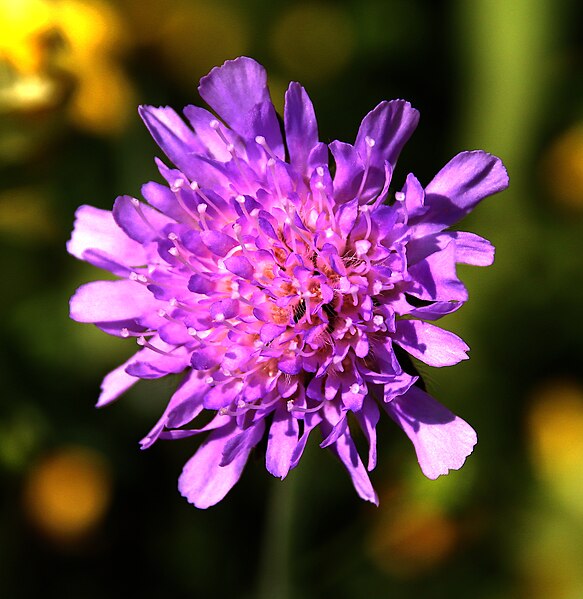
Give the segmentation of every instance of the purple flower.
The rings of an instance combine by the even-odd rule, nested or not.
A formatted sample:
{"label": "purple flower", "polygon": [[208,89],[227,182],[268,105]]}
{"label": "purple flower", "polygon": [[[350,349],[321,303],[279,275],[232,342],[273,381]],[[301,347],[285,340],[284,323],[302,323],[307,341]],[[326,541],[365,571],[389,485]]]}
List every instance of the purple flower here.
{"label": "purple flower", "polygon": [[[107,405],[141,379],[155,379],[171,373],[185,373],[161,418],[141,443],[145,449],[159,439],[177,439],[205,433],[205,439],[184,468],[178,484],[183,496],[203,509],[220,501],[238,480],[252,449],[266,436],[266,468],[282,480],[299,462],[312,429],[318,428],[326,446],[343,462],[361,498],[379,503],[367,472],[376,466],[376,424],[384,410],[412,440],[423,473],[431,479],[461,467],[476,442],[475,430],[422,390],[407,354],[433,367],[449,366],[467,358],[467,345],[457,336],[431,323],[460,308],[467,299],[466,289],[456,275],[456,263],[486,266],[493,262],[494,247],[473,233],[446,230],[471,211],[480,200],[507,187],[508,176],[500,160],[482,151],[463,152],[454,157],[425,188],[409,173],[401,192],[389,191],[396,159],[417,125],[419,113],[403,100],[382,102],[363,119],[354,146],[337,140],[328,146],[319,141],[315,113],[304,88],[291,82],[285,97],[284,139],[269,95],[264,68],[245,56],[214,69],[200,81],[200,94],[218,116],[194,105],[184,108],[186,122],[169,107],[141,107],[140,113],[151,134],[175,167],[157,163],[166,184],[148,182],[141,189],[147,204],[127,196],[118,197],[111,212],[81,205],[67,250],[74,256],[118,275],[119,280],[91,282],[79,288],[71,300],[71,317],[121,337],[135,337],[141,350],[105,377],[97,406]],[[361,429],[369,448],[365,467],[350,433],[355,426]],[[212,420],[198,428],[193,422],[204,410],[213,412]]]}

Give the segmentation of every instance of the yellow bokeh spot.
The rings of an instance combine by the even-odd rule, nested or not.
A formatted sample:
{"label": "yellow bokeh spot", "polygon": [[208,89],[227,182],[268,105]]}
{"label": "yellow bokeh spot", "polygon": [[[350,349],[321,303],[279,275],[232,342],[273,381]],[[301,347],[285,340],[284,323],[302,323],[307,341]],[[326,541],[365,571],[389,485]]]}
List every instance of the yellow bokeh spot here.
{"label": "yellow bokeh spot", "polygon": [[327,79],[335,75],[347,66],[353,54],[355,43],[355,32],[349,17],[343,9],[334,5],[314,4],[291,5],[274,25],[271,37],[273,51],[282,65],[292,76],[305,80]]}
{"label": "yellow bokeh spot", "polygon": [[574,382],[564,381],[558,381],[548,384],[538,390],[534,395],[531,409],[528,417],[529,447],[536,473],[554,495],[568,508],[583,516],[583,505],[579,499],[583,494],[583,388]]}
{"label": "yellow bokeh spot", "polygon": [[5,60],[13,66],[24,73],[36,72],[42,65],[45,53],[44,40],[46,34],[50,31],[53,24],[51,5],[45,0],[21,0],[15,1],[5,0],[0,3],[0,61]]}
{"label": "yellow bokeh spot", "polygon": [[48,537],[56,541],[78,541],[91,532],[102,519],[111,499],[111,480],[109,470],[103,457],[99,453],[84,447],[68,447],[44,458],[31,470],[26,481],[24,498],[26,512],[32,524]]}
{"label": "yellow bokeh spot", "polygon": [[119,59],[128,46],[131,39],[119,13],[111,3],[100,0],[20,0],[0,4],[0,111],[27,112],[60,108],[69,111],[70,118],[74,124],[93,133],[108,135],[119,132],[126,123],[133,101],[133,86],[120,67]]}
{"label": "yellow bokeh spot", "polygon": [[551,145],[543,159],[543,167],[542,171],[545,184],[551,197],[560,204],[571,209],[583,210],[583,123],[577,123],[559,136]]}

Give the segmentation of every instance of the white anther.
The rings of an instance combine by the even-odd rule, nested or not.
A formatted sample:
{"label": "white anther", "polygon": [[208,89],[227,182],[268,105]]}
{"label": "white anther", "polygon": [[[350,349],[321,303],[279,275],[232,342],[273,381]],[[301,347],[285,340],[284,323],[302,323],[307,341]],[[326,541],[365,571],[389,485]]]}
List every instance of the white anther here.
{"label": "white anther", "polygon": [[260,145],[263,146],[266,144],[266,140],[265,137],[261,136],[256,136],[255,138],[255,142]]}
{"label": "white anther", "polygon": [[334,231],[330,228],[328,228],[325,232],[325,237],[329,239],[330,238],[334,235]]}
{"label": "white anther", "polygon": [[201,215],[205,213],[208,207],[207,204],[203,203],[202,203],[197,206],[197,210]]}
{"label": "white anther", "polygon": [[272,168],[274,167],[276,163],[275,159],[271,158],[269,158],[267,162],[267,166],[270,168]]}
{"label": "white anther", "polygon": [[373,323],[377,326],[382,326],[384,322],[384,319],[382,315],[381,315],[378,314],[373,317]]}
{"label": "white anther", "polygon": [[373,284],[373,295],[377,295],[382,291],[383,285],[380,281],[375,281]]}
{"label": "white anther", "polygon": [[294,351],[297,349],[298,345],[297,341],[293,340],[288,344],[288,348],[290,351]]}
{"label": "white anther", "polygon": [[405,200],[405,195],[404,193],[399,191],[395,193],[395,200],[399,202],[401,202]]}
{"label": "white anther", "polygon": [[188,327],[187,330],[188,335],[192,336],[193,337],[197,337],[198,333],[193,327]]}
{"label": "white anther", "polygon": [[132,198],[129,199],[134,207],[139,207],[140,205],[140,203],[138,199],[132,197]]}
{"label": "white anther", "polygon": [[210,121],[209,125],[212,129],[217,130],[220,126],[220,124],[218,120],[214,119]]}
{"label": "white anther", "polygon": [[179,252],[177,248],[175,247],[173,247],[168,250],[168,252],[169,254],[175,257],[177,257],[179,254]]}
{"label": "white anther", "polygon": [[158,316],[162,318],[165,318],[167,316],[167,312],[163,309],[159,309],[158,312]]}
{"label": "white anther", "polygon": [[294,408],[294,404],[293,400],[289,400],[287,403],[287,408],[288,412],[291,412]]}
{"label": "white anther", "polygon": [[172,183],[170,187],[173,192],[177,192],[178,190],[182,188],[185,182],[183,178],[178,178]]}
{"label": "white anther", "polygon": [[357,256],[359,257],[364,255],[368,252],[371,247],[371,242],[367,240],[362,239],[355,242],[355,247]]}
{"label": "white anther", "polygon": [[177,307],[178,305],[178,300],[175,298],[171,298],[169,301],[170,306],[173,307]]}
{"label": "white anther", "polygon": [[219,312],[215,317],[214,320],[217,322],[222,322],[225,320],[225,316],[223,313]]}
{"label": "white anther", "polygon": [[206,377],[205,382],[208,386],[209,385],[213,383],[214,383],[214,378],[212,376],[208,376],[209,377]]}
{"label": "white anther", "polygon": [[147,342],[144,336],[139,336],[136,341],[139,346],[145,346]]}
{"label": "white anther", "polygon": [[235,152],[235,148],[234,144],[230,143],[228,144],[227,144],[226,148],[229,153],[234,154]]}
{"label": "white anther", "polygon": [[360,386],[356,383],[355,383],[351,385],[350,389],[351,393],[356,394],[360,391]]}
{"label": "white anther", "polygon": [[237,195],[235,199],[240,204],[244,204],[246,200],[245,196],[241,195]]}
{"label": "white anther", "polygon": [[172,232],[170,232],[167,237],[170,241],[174,242],[174,241],[178,240],[178,236],[176,233]]}
{"label": "white anther", "polygon": [[199,186],[198,182],[194,181],[193,180],[190,184],[190,186],[191,190],[196,191],[198,191],[200,187]]}
{"label": "white anther", "polygon": [[368,136],[365,136],[365,141],[368,146],[368,147],[372,149],[375,145],[375,143],[376,143],[374,139]]}
{"label": "white anther", "polygon": [[323,190],[325,187],[324,183],[320,181],[317,181],[315,184],[315,188],[319,190]]}
{"label": "white anther", "polygon": [[130,336],[130,334],[128,328],[124,327],[120,330],[120,333],[121,337],[126,338]]}
{"label": "white anther", "polygon": [[245,408],[246,404],[244,400],[240,399],[237,402],[237,407],[241,409],[244,408]]}

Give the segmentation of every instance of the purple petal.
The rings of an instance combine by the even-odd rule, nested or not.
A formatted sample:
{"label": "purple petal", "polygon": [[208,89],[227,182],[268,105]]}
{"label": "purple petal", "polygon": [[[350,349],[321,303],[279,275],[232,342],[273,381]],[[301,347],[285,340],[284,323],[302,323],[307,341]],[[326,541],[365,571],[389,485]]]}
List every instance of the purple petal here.
{"label": "purple petal", "polygon": [[378,506],[379,501],[366,470],[359,456],[355,445],[348,431],[347,431],[329,448],[342,461],[348,472],[351,478],[356,491],[361,498],[371,502]]}
{"label": "purple petal", "polygon": [[354,147],[350,144],[338,141],[334,141],[329,146],[336,165],[336,169],[333,182],[334,190],[334,198],[337,203],[342,203],[354,199],[358,191],[364,171],[364,166],[358,153]]}
{"label": "purple petal", "polygon": [[426,196],[425,201],[428,211],[419,220],[427,233],[441,230],[457,222],[466,215],[484,198],[505,189],[508,185],[508,176],[505,168],[500,159],[482,151],[471,151],[458,154],[440,170],[425,190]]}
{"label": "purple petal", "polygon": [[[382,102],[363,119],[356,138],[355,147],[364,163],[368,161],[366,157],[370,156],[369,170],[363,190],[363,196],[370,197],[376,195],[383,186],[385,179],[385,171],[384,164],[386,160],[393,169],[402,149],[416,128],[419,118],[419,113],[407,102],[403,100],[395,100],[388,102]],[[371,148],[370,140],[374,140],[374,144]]]}
{"label": "purple petal", "polygon": [[202,399],[209,386],[205,383],[206,375],[196,371],[190,371],[184,378],[176,391],[172,396],[167,407],[162,416],[156,424],[151,430],[140,442],[141,448],[145,449],[151,446],[157,439],[165,427],[172,428],[180,427],[192,421],[203,409]]}
{"label": "purple petal", "polygon": [[200,233],[200,237],[203,243],[210,251],[219,256],[223,257],[234,247],[238,245],[237,241],[228,235],[216,230],[204,230]]}
{"label": "purple petal", "polygon": [[[201,107],[190,105],[185,107],[183,111],[193,128],[195,134],[204,150],[219,161],[226,162],[231,159],[231,155],[225,143],[216,130],[220,130],[224,137],[229,141],[235,136],[221,123],[216,124],[216,120],[213,114]],[[211,126],[211,123],[217,127]]]}
{"label": "purple petal", "polygon": [[241,431],[233,420],[229,425],[212,432],[202,444],[196,453],[186,464],[179,479],[178,487],[181,494],[191,503],[201,509],[205,509],[219,502],[226,495],[239,479],[252,448],[260,439],[258,433],[263,431],[258,427],[254,427],[255,436],[249,439],[247,447],[242,451],[227,465],[222,467],[219,465],[223,458],[223,452],[227,443]]}
{"label": "purple petal", "polygon": [[244,279],[249,280],[253,278],[255,272],[254,268],[247,258],[243,256],[232,256],[224,261],[225,266],[229,271],[238,276]]}
{"label": "purple petal", "polygon": [[165,226],[171,222],[168,218],[144,203],[140,203],[135,199],[129,196],[119,196],[114,203],[113,212],[113,216],[116,223],[126,234],[130,238],[142,244],[153,241],[160,237],[160,233]]}
{"label": "purple petal", "polygon": [[204,397],[204,406],[208,409],[218,410],[229,405],[237,399],[243,387],[243,382],[239,379],[231,378],[224,382],[216,384],[214,387],[210,387]]}
{"label": "purple petal", "polygon": [[413,443],[421,469],[427,478],[434,479],[441,475],[447,474],[450,469],[459,469],[463,464],[477,442],[476,433],[468,423],[454,414],[418,387],[412,387],[408,393],[383,406],[387,412],[404,431]]}
{"label": "purple petal", "polygon": [[70,300],[70,316],[73,320],[86,323],[119,321],[137,318],[144,314],[154,311],[157,306],[157,301],[147,288],[140,283],[129,280],[120,280],[116,281],[96,281],[80,286]]}
{"label": "purple petal", "polygon": [[458,301],[465,302],[468,298],[467,290],[457,276],[456,267],[456,249],[455,244],[452,240],[443,250],[432,253],[422,260],[409,267],[409,274],[412,280],[410,293],[424,300],[435,301]]}
{"label": "purple petal", "polygon": [[285,407],[280,405],[274,412],[273,420],[269,432],[266,453],[266,468],[272,475],[283,479],[288,473],[290,469],[293,451],[297,445],[298,441],[299,426],[296,418],[289,413]]}
{"label": "purple petal", "polygon": [[416,358],[431,366],[442,367],[456,364],[463,360],[468,359],[467,352],[470,348],[455,334],[420,320],[398,320],[393,338],[396,343]]}
{"label": "purple petal", "polygon": [[135,359],[133,355],[129,360],[109,373],[104,378],[101,385],[101,393],[95,406],[102,407],[117,399],[137,382],[140,380],[138,378],[127,374],[125,370],[128,364]]}
{"label": "purple petal", "polygon": [[454,249],[454,259],[456,263],[460,263],[478,266],[490,266],[494,260],[495,248],[489,241],[472,233],[460,231],[446,231],[427,235],[411,240],[407,246],[407,259],[410,267],[431,255],[446,248],[450,243]]}
{"label": "purple petal", "polygon": [[282,146],[281,135],[275,111],[271,105],[265,69],[255,61],[247,57],[240,57],[234,60],[227,61],[220,67],[216,67],[206,76],[201,79],[199,89],[200,95],[219,116],[235,131],[246,138],[257,136],[264,136],[274,152]]}
{"label": "purple petal", "polygon": [[262,419],[257,421],[247,428],[240,432],[229,440],[225,445],[223,452],[223,456],[219,466],[223,467],[227,466],[242,453],[248,453],[255,446],[257,442],[263,435],[265,428],[265,421]]}
{"label": "purple petal", "polygon": [[361,411],[355,413],[355,416],[369,444],[369,450],[367,470],[370,471],[375,468],[377,460],[377,445],[376,426],[380,417],[380,411],[375,401],[368,397],[366,397]]}
{"label": "purple petal", "polygon": [[187,174],[191,174],[191,166],[190,159],[194,153],[201,153],[206,150],[198,141],[192,130],[188,127],[182,118],[170,107],[139,106],[139,113],[150,133],[156,142],[172,162]]}
{"label": "purple petal", "polygon": [[152,181],[145,184],[141,187],[141,194],[150,205],[169,217],[177,221],[181,221],[185,216],[185,211],[177,201],[174,193],[165,185]]}
{"label": "purple petal", "polygon": [[308,162],[309,156],[318,143],[318,133],[316,117],[312,103],[304,88],[299,83],[291,82],[285,96],[284,120],[285,124],[286,140],[290,158],[290,162],[296,170],[305,175],[308,175]]}

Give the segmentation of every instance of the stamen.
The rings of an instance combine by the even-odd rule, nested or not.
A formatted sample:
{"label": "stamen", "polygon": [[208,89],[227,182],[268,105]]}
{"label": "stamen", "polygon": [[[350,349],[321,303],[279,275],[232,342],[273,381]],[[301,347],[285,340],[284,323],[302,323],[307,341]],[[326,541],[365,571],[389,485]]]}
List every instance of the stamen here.
{"label": "stamen", "polygon": [[370,162],[372,151],[373,146],[374,148],[376,141],[372,138],[366,135],[365,142],[367,146],[365,168],[359,189],[355,197],[360,197],[365,185],[368,175],[370,166]]}
{"label": "stamen", "polygon": [[129,198],[136,211],[144,223],[159,237],[159,232],[150,222],[143,212],[141,207],[141,203],[135,198]]}
{"label": "stamen", "polygon": [[227,221],[230,219],[216,203],[208,197],[208,195],[204,193],[201,189],[197,181],[191,181],[190,188],[202,198],[206,204],[210,205],[211,207]]}
{"label": "stamen", "polygon": [[324,400],[316,406],[312,408],[306,408],[295,406],[294,400],[289,400],[287,403],[287,409],[289,413],[293,411],[303,413],[311,413],[319,411],[324,405],[326,400]]}
{"label": "stamen", "polygon": [[263,148],[271,159],[275,160],[276,158],[275,154],[273,152],[269,146],[264,136],[256,136],[255,138],[255,142]]}
{"label": "stamen", "polygon": [[176,358],[181,357],[160,349],[148,342],[143,335],[137,338],[137,343],[139,346],[147,348],[159,354],[170,357]]}

